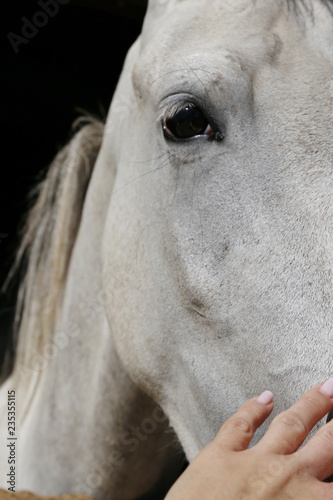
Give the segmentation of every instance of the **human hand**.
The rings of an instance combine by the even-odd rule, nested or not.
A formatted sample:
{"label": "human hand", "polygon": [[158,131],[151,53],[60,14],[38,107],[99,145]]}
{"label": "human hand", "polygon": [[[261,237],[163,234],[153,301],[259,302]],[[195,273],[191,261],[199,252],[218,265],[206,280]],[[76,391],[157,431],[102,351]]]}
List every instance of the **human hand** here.
{"label": "human hand", "polygon": [[333,484],[322,482],[333,473],[333,420],[322,427],[316,433],[303,447],[299,448],[315,424],[333,408],[333,378],[322,384],[318,385],[309,391],[289,409],[275,417],[263,438],[253,448],[247,449],[255,431],[269,416],[273,408],[273,394],[268,390],[258,398],[254,398],[243,405],[236,414],[224,423],[215,439],[203,449],[173,486],[164,500],[333,500]]}

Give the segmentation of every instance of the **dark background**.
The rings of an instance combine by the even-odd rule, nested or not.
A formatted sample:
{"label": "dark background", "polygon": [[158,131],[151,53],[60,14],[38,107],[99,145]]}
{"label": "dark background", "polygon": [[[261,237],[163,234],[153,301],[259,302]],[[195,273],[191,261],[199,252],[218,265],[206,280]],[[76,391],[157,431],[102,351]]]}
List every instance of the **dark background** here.
{"label": "dark background", "polygon": [[[1,286],[12,263],[19,240],[19,232],[25,214],[29,206],[27,196],[57,152],[69,137],[71,124],[79,114],[78,107],[100,117],[105,117],[128,49],[140,32],[148,0],[70,0],[67,4],[59,5],[59,12],[52,17],[48,15],[47,23],[25,43],[18,43],[16,54],[8,36],[9,32],[23,37],[24,17],[33,22],[37,13],[43,10],[37,0],[14,0],[7,2],[2,15],[1,36],[2,54],[1,58],[2,134],[2,155],[0,186],[0,282]],[[17,286],[15,282],[6,292],[0,294],[0,367],[3,353],[9,338]]]}

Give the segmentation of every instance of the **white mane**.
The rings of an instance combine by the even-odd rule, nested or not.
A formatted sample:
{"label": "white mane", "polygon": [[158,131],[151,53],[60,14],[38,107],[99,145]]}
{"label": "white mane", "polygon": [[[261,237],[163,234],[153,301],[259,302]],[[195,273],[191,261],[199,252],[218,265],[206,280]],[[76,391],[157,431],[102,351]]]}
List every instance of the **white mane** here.
{"label": "white mane", "polygon": [[35,350],[42,353],[43,347],[52,336],[57,312],[61,302],[63,287],[72,250],[79,225],[86,192],[103,137],[104,125],[94,118],[81,117],[73,125],[73,129],[81,128],[64,148],[60,150],[48,170],[46,178],[36,187],[34,193],[36,200],[33,207],[29,213],[23,230],[22,241],[18,251],[15,263],[8,278],[7,283],[23,262],[27,258],[27,269],[19,289],[15,318],[14,331],[18,341],[14,372],[17,366],[28,366],[30,357]]}

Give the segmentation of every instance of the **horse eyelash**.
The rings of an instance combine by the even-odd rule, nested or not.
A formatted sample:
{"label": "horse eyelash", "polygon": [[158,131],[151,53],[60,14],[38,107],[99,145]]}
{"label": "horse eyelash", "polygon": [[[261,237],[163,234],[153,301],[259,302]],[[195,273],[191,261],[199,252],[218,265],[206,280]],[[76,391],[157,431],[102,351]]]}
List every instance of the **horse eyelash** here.
{"label": "horse eyelash", "polygon": [[174,118],[176,114],[187,106],[192,107],[196,107],[196,104],[190,101],[182,101],[175,103],[168,108],[160,114],[157,120],[158,124],[166,120]]}

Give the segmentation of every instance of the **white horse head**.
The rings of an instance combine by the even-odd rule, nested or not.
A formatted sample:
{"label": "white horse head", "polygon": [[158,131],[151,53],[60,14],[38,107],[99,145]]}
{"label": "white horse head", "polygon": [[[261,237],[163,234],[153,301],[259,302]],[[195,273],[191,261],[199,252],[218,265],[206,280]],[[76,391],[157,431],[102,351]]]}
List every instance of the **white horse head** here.
{"label": "white horse head", "polygon": [[[30,366],[33,353],[44,339],[41,356],[47,361],[21,396],[24,413],[21,424],[20,486],[44,493],[56,493],[84,489],[98,498],[134,499],[150,490],[177,455],[170,444],[174,439],[155,404],[162,408],[190,461],[214,436],[221,424],[247,399],[266,389],[275,391],[277,412],[287,407],[313,384],[332,376],[333,280],[333,189],[331,136],[333,107],[333,3],[329,0],[237,0],[157,0],[150,2],[142,34],[130,51],[107,120],[101,147],[86,196],[81,220],[73,221],[67,205],[59,203],[58,216],[47,251],[48,269],[37,261],[33,269],[37,280],[52,284],[58,274],[56,261],[63,251],[67,257],[61,267],[62,296],[52,300],[48,316],[43,313],[44,290],[26,289],[31,292],[20,334],[20,352],[13,375],[3,388],[20,387],[19,368]],[[62,337],[67,343],[48,356],[46,349]],[[69,199],[66,181],[61,186],[61,200]],[[44,320],[43,331],[37,317],[38,307]],[[67,239],[55,240],[55,234],[67,234]],[[86,138],[71,149],[78,152]],[[77,181],[74,196],[81,192]],[[78,160],[71,171],[78,172]]]}

